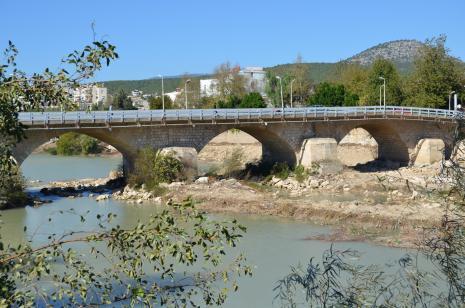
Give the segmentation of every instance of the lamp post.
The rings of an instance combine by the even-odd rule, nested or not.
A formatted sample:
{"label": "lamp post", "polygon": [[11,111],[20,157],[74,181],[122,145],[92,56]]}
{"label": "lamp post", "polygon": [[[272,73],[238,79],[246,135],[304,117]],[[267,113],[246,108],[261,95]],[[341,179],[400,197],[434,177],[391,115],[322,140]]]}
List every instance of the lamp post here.
{"label": "lamp post", "polygon": [[187,84],[191,82],[190,78],[189,80],[188,78],[185,83],[185,109],[188,109],[188,104],[187,89]]}
{"label": "lamp post", "polygon": [[161,77],[162,94],[162,108],[164,112],[165,109],[164,94],[164,79],[163,75],[159,75],[160,79]]}
{"label": "lamp post", "polygon": [[293,84],[295,81],[295,79],[293,79],[290,84],[290,106],[292,109],[293,105]]}
{"label": "lamp post", "polygon": [[276,76],[277,80],[278,79],[280,83],[280,90],[281,100],[282,110],[284,113],[284,108],[283,93],[282,82],[282,78],[280,76]]}
{"label": "lamp post", "polygon": [[386,80],[385,78],[380,76],[379,79],[382,80],[383,80],[383,84],[384,100],[383,98],[384,104],[384,108],[386,108]]}
{"label": "lamp post", "polygon": [[383,86],[382,84],[379,88],[379,106],[383,105],[382,104],[382,90]]}
{"label": "lamp post", "polygon": [[455,94],[455,91],[451,91],[449,94],[449,112],[451,109],[451,99],[453,94]]}

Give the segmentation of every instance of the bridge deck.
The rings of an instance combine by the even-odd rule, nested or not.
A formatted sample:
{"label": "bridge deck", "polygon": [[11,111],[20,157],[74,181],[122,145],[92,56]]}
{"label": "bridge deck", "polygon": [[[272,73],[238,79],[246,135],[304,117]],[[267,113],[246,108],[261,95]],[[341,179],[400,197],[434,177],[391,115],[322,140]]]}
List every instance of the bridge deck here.
{"label": "bridge deck", "polygon": [[368,106],[366,107],[318,107],[296,108],[230,109],[200,109],[158,110],[127,110],[86,112],[82,111],[76,112],[23,112],[19,114],[19,121],[28,127],[41,129],[45,128],[54,129],[73,127],[92,127],[164,125],[222,124],[233,123],[260,123],[290,121],[304,122],[311,121],[355,120],[366,119],[395,119],[437,121],[452,121],[461,116],[463,112],[437,109],[389,106]]}

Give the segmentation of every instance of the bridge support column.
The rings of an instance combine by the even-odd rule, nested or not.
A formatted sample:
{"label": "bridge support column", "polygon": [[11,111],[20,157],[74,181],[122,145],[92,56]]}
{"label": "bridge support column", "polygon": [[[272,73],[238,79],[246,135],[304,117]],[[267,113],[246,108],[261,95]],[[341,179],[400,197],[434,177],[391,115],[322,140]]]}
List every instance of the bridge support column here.
{"label": "bridge support column", "polygon": [[444,155],[445,145],[444,141],[441,139],[433,139],[425,138],[427,139],[422,139],[418,142],[417,147],[416,157],[414,157],[414,165],[416,166],[425,165],[429,165],[434,163],[439,162],[443,159]]}
{"label": "bridge support column", "polygon": [[322,174],[338,173],[338,172],[342,171],[342,165],[337,157],[337,143],[335,139],[331,138],[312,138],[303,140],[303,144],[300,157],[300,164],[307,168],[313,168],[314,166],[318,166],[318,171]]}

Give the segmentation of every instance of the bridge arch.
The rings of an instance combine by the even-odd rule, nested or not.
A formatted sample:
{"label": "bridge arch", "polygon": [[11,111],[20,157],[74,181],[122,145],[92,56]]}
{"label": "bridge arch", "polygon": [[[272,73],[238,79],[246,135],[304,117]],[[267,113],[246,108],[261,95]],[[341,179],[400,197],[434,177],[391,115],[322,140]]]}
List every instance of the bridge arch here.
{"label": "bridge arch", "polygon": [[372,135],[364,129],[360,127],[356,127],[349,131],[339,142],[337,148],[337,155],[340,162],[347,166],[352,167],[369,163],[378,159],[378,144]]}
{"label": "bridge arch", "polygon": [[277,132],[264,125],[255,125],[247,126],[241,125],[239,126],[225,126],[215,131],[210,138],[205,139],[203,143],[197,146],[197,151],[200,153],[211,140],[223,133],[231,129],[236,129],[245,133],[251,136],[261,143],[262,149],[262,162],[274,164],[275,163],[280,162],[286,163],[291,166],[295,165],[297,160],[295,151],[286,139]]}
{"label": "bridge arch", "polygon": [[124,140],[117,140],[110,135],[112,134],[103,134],[96,130],[88,129],[82,130],[71,129],[69,130],[26,130],[26,137],[18,144],[17,144],[13,151],[13,156],[19,166],[33,153],[34,149],[35,150],[52,139],[57,138],[66,133],[72,132],[90,136],[113,147],[120,152],[123,158],[123,165],[125,170],[132,168],[133,162],[133,158],[135,154],[131,149],[130,146],[125,144]]}
{"label": "bridge arch", "polygon": [[368,132],[374,139],[378,145],[378,159],[384,161],[391,161],[398,162],[404,165],[408,165],[410,157],[409,154],[409,149],[407,145],[402,139],[396,129],[391,126],[393,125],[382,122],[383,123],[364,123],[354,126],[352,129],[348,130],[346,134],[350,132],[353,128],[360,128]]}

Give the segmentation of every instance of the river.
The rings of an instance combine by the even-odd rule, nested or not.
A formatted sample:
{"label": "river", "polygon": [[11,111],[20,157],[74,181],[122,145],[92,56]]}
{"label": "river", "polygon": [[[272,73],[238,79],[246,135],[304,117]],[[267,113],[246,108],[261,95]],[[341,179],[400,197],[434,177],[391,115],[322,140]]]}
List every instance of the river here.
{"label": "river", "polygon": [[[263,307],[280,306],[273,302],[274,294],[273,290],[277,281],[290,271],[290,266],[307,263],[312,256],[319,260],[324,250],[329,248],[331,243],[323,241],[305,240],[309,236],[330,232],[330,228],[290,219],[244,215],[235,215],[239,222],[247,227],[247,232],[238,249],[246,255],[248,260],[253,266],[253,277],[240,279],[238,292],[230,295],[224,307]],[[39,230],[44,233],[60,232],[77,228],[80,224],[78,217],[67,210],[73,209],[79,214],[88,212],[89,217],[110,212],[117,214],[118,223],[124,227],[131,226],[138,218],[147,217],[155,209],[148,204],[136,205],[110,200],[103,202],[96,202],[94,198],[83,197],[74,199],[56,198],[53,203],[36,208],[29,207],[20,209],[6,210],[1,213],[4,224],[0,232],[5,240],[16,242],[24,239],[23,225],[28,227],[28,235]],[[32,185],[37,186],[53,180],[64,180],[106,176],[111,170],[116,169],[121,162],[120,157],[62,157],[43,154],[33,154],[23,163],[22,170],[25,177],[30,180],[41,181]],[[407,250],[383,247],[361,242],[335,243],[336,248],[345,249],[350,248],[362,252],[361,263],[383,265],[394,261],[405,254]],[[50,216],[56,216],[60,210],[66,212],[50,224],[45,224]],[[216,218],[234,218],[227,215],[215,215]],[[36,241],[44,240],[37,236]],[[88,222],[92,226],[92,219]]]}

